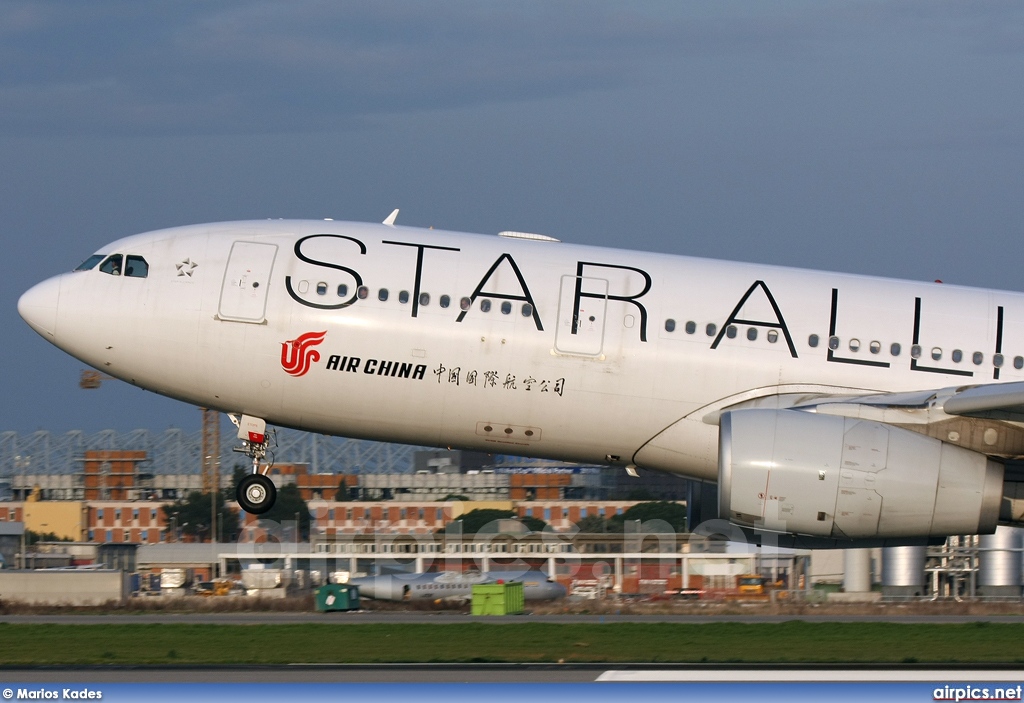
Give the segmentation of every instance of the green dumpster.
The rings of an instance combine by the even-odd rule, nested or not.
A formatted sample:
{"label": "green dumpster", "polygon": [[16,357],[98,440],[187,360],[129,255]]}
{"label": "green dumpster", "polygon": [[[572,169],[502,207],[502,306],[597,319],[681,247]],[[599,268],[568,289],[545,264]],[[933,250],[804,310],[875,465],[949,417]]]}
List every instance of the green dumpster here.
{"label": "green dumpster", "polygon": [[356,610],[360,608],[358,587],[353,585],[339,584],[326,584],[315,591],[316,610],[320,612]]}
{"label": "green dumpster", "polygon": [[524,608],[524,594],[522,582],[498,582],[500,583],[477,584],[472,586],[472,594],[471,615],[498,615],[521,614]]}

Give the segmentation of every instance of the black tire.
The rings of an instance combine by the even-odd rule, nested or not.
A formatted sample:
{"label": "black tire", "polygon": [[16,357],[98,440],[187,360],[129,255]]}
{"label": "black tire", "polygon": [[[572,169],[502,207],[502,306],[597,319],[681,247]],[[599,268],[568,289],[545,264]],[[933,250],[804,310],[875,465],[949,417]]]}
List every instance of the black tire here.
{"label": "black tire", "polygon": [[241,480],[236,488],[236,499],[242,509],[248,513],[256,515],[264,514],[272,508],[276,500],[276,488],[271,479],[261,474],[251,474],[246,476]]}

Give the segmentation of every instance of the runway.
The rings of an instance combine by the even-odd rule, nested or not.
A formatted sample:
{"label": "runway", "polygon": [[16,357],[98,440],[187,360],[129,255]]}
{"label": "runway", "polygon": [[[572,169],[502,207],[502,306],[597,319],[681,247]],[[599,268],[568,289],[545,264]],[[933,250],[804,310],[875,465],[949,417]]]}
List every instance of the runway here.
{"label": "runway", "polygon": [[705,624],[725,623],[766,624],[799,621],[825,623],[862,623],[877,622],[911,624],[960,624],[978,622],[1024,624],[1024,615],[841,615],[787,614],[783,615],[731,614],[699,615],[554,614],[474,617],[463,613],[392,612],[248,612],[124,614],[86,615],[0,615],[0,623],[21,624],[105,625],[116,624],[214,624],[237,625],[302,624],[457,624],[470,622],[496,625],[529,623],[578,624],[649,623]]}
{"label": "runway", "polygon": [[773,683],[806,682],[810,683],[925,682],[944,681],[1021,683],[1024,679],[1024,668],[959,667],[836,667],[780,666],[742,667],[698,665],[687,666],[621,665],[609,668],[605,665],[560,665],[490,664],[468,665],[299,665],[277,667],[250,666],[240,667],[124,667],[0,669],[0,680],[6,684],[88,683],[97,684],[124,683],[376,683],[611,683]]}

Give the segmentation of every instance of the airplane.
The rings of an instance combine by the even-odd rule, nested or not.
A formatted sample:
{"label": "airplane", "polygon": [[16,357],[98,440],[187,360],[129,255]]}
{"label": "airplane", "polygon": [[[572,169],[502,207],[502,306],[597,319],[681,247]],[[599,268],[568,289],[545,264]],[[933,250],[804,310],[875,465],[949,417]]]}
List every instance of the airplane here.
{"label": "airplane", "polygon": [[1024,475],[1005,464],[1024,455],[1024,296],[1020,293],[575,245],[523,231],[481,235],[398,226],[395,211],[381,224],[318,220],[265,220],[193,225],[129,236],[102,247],[77,268],[37,284],[19,298],[18,312],[41,337],[96,369],[150,391],[229,414],[253,469],[237,487],[238,504],[253,515],[270,509],[277,494],[262,462],[272,435],[266,424],[365,439],[454,448],[676,473],[717,487],[717,504],[704,512],[754,540],[790,539],[795,544],[842,547],[934,543],[948,535],[993,533],[997,525],[1024,524]]}
{"label": "airplane", "polygon": [[382,575],[352,578],[348,583],[359,587],[359,594],[372,599],[397,601],[408,600],[465,600],[472,596],[472,585],[519,581],[523,583],[524,600],[553,600],[567,596],[567,588],[550,579],[543,571],[524,571],[504,571],[467,574],[456,572],[430,572]]}

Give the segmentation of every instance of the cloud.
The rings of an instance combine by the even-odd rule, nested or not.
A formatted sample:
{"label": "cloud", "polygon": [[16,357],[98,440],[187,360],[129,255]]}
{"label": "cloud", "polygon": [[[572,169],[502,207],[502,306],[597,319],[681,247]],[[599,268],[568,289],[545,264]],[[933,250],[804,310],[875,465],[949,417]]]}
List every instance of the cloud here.
{"label": "cloud", "polygon": [[808,32],[793,18],[722,17],[681,14],[673,5],[557,2],[436,2],[338,3],[322,1],[140,4],[98,1],[88,3],[8,4],[0,12],[0,66],[0,123],[9,133],[62,134],[89,133],[139,134],[276,132],[345,128],[375,115],[547,98],[608,89],[643,78],[653,63],[670,55],[784,47]]}
{"label": "cloud", "polygon": [[[10,2],[0,5],[0,123],[5,134],[70,135],[83,134],[142,135],[292,133],[356,128],[381,116],[491,104],[570,98],[588,92],[649,85],[651,90],[674,90],[694,74],[725,92],[744,77],[768,68],[784,83],[795,63],[832,65],[838,56],[873,56],[896,68],[933,54],[932,42],[945,42],[953,56],[1009,51],[1020,46],[1018,4],[999,0],[978,5],[926,1],[817,3],[797,0],[764,6],[747,3],[606,2],[530,1],[511,3],[459,0],[340,3],[326,1],[137,3],[120,0],[65,1],[60,3]],[[859,81],[856,75],[835,74],[833,84]]]}

